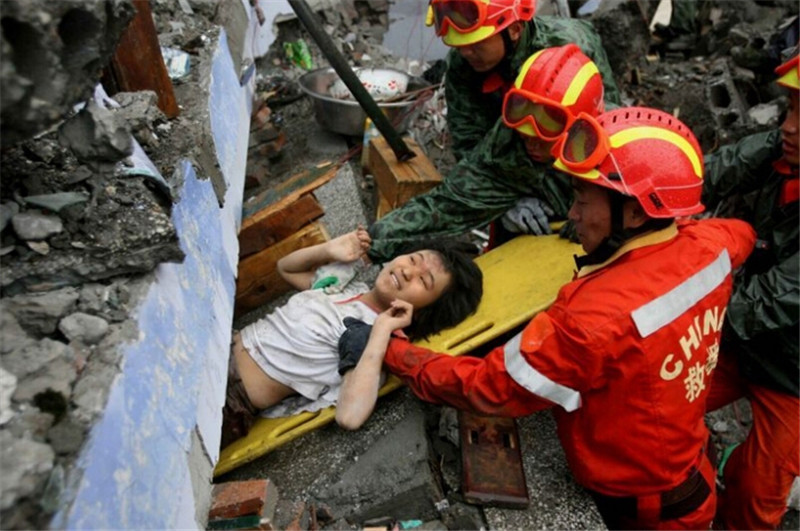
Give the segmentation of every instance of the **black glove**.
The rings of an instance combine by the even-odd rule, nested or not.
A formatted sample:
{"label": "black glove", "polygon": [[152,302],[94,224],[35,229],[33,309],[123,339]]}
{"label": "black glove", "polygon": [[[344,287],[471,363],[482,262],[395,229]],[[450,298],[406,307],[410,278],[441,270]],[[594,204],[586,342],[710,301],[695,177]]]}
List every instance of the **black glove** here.
{"label": "black glove", "polygon": [[351,317],[345,317],[343,320],[346,329],[339,339],[338,344],[338,349],[340,357],[340,361],[338,367],[339,374],[342,375],[356,366],[361,357],[366,346],[373,326],[369,325],[362,321]]}
{"label": "black glove", "polygon": [[566,239],[573,243],[580,243],[574,222],[571,220],[567,220],[562,226],[559,232],[559,238]]}

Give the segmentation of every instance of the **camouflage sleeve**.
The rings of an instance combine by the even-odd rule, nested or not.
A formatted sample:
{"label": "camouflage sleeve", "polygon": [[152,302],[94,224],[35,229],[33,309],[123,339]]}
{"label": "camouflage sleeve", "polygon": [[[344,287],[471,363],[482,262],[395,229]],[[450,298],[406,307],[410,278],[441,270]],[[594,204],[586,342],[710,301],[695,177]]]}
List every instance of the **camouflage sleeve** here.
{"label": "camouflage sleeve", "polygon": [[777,129],[769,132],[759,133],[745,137],[735,144],[724,146],[714,153],[705,157],[704,168],[704,181],[702,202],[709,210],[714,208],[720,201],[734,195],[744,194],[757,189],[762,185],[765,177],[762,173],[761,169],[765,163],[778,159],[780,155],[780,133]]}
{"label": "camouflage sleeve", "polygon": [[451,140],[451,149],[457,161],[464,159],[479,143],[491,128],[497,116],[491,117],[486,114],[485,107],[482,103],[474,86],[476,82],[467,63],[458,54],[457,50],[452,50],[448,56],[448,66],[445,76],[445,96],[447,103],[447,122]]}
{"label": "camouflage sleeve", "polygon": [[413,198],[403,206],[387,214],[369,228],[372,242],[368,255],[373,262],[379,263],[390,259],[397,255],[399,250],[411,240],[432,237],[453,237],[484,226],[499,217],[515,204],[519,196],[518,192],[497,181],[491,166],[477,162],[473,155],[457,163],[439,186],[427,193]]}
{"label": "camouflage sleeve", "polygon": [[498,120],[495,125],[467,158],[459,162],[445,177],[441,185],[426,194],[418,196],[372,225],[369,230],[372,240],[369,256],[375,263],[393,258],[399,249],[410,240],[427,237],[460,235],[470,230],[482,227],[501,216],[523,197],[537,197],[548,202],[559,217],[565,216],[571,200],[571,190],[567,179],[560,179],[548,165],[533,162],[529,159],[515,133]]}

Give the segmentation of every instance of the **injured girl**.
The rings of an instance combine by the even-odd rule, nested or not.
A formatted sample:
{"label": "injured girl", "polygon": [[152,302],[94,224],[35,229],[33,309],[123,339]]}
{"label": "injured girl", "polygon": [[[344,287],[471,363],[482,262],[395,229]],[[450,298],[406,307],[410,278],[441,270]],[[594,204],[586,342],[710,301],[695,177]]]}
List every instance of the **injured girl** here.
{"label": "injured girl", "polygon": [[[222,447],[245,435],[263,410],[284,402],[289,397],[302,402],[301,409],[316,410],[336,404],[336,422],[345,429],[357,430],[372,414],[383,379],[382,360],[365,357],[355,362],[340,358],[337,347],[339,338],[345,330],[344,318],[351,317],[374,325],[369,340],[374,351],[384,351],[392,333],[404,333],[411,341],[421,339],[456,325],[476,310],[482,295],[482,273],[473,260],[474,246],[462,242],[434,241],[416,242],[380,270],[371,289],[364,283],[351,280],[363,262],[370,243],[368,232],[360,227],[354,231],[324,243],[295,251],[278,261],[278,271],[289,284],[301,291],[267,316],[235,333],[229,365],[228,385],[223,413]],[[413,306],[411,324],[400,330]],[[297,411],[284,410],[287,415]]]}

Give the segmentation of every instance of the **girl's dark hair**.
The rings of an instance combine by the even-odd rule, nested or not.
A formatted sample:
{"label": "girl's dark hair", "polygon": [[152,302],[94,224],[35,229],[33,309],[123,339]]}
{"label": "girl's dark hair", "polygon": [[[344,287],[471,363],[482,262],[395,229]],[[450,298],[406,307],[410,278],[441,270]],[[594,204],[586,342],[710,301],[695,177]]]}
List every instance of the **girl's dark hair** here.
{"label": "girl's dark hair", "polygon": [[415,309],[412,322],[404,331],[412,341],[424,339],[445,329],[455,326],[476,311],[483,294],[482,273],[473,260],[478,250],[472,244],[450,240],[419,240],[407,245],[400,254],[409,254],[423,250],[433,251],[441,257],[444,268],[452,277],[450,285],[435,302],[423,308]]}

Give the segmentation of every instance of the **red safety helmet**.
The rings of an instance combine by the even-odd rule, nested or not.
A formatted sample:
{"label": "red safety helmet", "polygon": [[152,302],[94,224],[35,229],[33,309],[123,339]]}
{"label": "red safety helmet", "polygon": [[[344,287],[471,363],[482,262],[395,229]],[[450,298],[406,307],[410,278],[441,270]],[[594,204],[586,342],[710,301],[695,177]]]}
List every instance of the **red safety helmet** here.
{"label": "red safety helmet", "polygon": [[796,55],[785,62],[775,69],[775,72],[779,77],[776,82],[780,85],[795,90],[800,90],[800,55]]}
{"label": "red safety helmet", "polygon": [[648,216],[655,218],[669,218],[692,215],[704,211],[701,199],[703,180],[703,155],[695,136],[687,126],[666,112],[644,107],[629,107],[609,111],[595,118],[585,113],[579,115],[566,133],[551,151],[556,159],[554,167],[571,175],[636,198]]}
{"label": "red safety helmet", "polygon": [[604,87],[597,65],[575,44],[571,43],[563,46],[544,49],[532,54],[522,66],[513,86],[505,95],[502,114],[503,121],[508,126],[528,136],[539,137],[547,141],[554,141],[569,128],[577,115],[582,112],[596,116],[604,111]]}
{"label": "red safety helmet", "polygon": [[484,40],[500,32],[517,20],[526,21],[533,19],[537,0],[430,0],[426,23],[434,26],[437,35],[441,37],[446,45],[456,47],[470,45]]}

